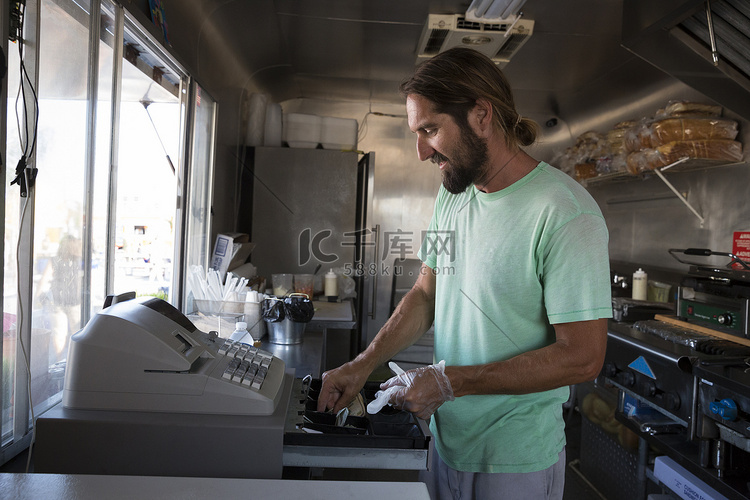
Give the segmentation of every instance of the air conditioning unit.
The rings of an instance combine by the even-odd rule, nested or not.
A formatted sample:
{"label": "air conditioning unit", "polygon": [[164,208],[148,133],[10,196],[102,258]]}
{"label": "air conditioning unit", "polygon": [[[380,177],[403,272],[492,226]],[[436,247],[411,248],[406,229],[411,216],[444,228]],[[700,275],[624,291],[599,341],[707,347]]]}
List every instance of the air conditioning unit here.
{"label": "air conditioning unit", "polygon": [[502,68],[508,63],[515,54],[528,40],[533,33],[534,21],[525,19],[515,16],[506,19],[485,23],[467,20],[464,14],[448,15],[430,14],[428,18],[419,41],[417,63],[430,58],[445,50],[455,47],[467,47],[472,48],[486,55]]}

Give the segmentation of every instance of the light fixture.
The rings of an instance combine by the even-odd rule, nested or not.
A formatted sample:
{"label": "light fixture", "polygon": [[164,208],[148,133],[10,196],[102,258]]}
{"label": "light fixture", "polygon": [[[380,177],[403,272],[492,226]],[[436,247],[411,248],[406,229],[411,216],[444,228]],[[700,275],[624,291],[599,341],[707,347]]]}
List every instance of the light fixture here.
{"label": "light fixture", "polygon": [[479,22],[491,22],[497,20],[504,20],[516,16],[526,0],[473,0],[466,12],[466,16],[467,20]]}
{"label": "light fixture", "polygon": [[492,38],[485,36],[470,35],[462,38],[460,42],[464,45],[476,46],[480,45],[484,45],[493,42]]}

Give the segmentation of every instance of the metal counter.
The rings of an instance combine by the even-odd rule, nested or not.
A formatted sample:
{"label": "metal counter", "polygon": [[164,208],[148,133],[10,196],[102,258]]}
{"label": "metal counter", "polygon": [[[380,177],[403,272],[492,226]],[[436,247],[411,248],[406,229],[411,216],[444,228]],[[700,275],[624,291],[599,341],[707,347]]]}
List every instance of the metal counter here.
{"label": "metal counter", "polygon": [[295,371],[295,377],[300,378],[310,375],[315,378],[320,377],[322,365],[325,342],[325,331],[317,330],[306,330],[303,336],[303,341],[299,344],[285,345],[270,343],[267,335],[261,339],[261,348],[268,351],[285,362],[287,369],[293,368]]}

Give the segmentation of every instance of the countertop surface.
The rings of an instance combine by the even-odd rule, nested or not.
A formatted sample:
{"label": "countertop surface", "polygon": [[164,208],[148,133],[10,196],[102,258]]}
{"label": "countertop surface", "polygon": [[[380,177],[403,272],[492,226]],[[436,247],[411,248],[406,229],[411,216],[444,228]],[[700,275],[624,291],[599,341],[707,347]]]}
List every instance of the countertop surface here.
{"label": "countertop surface", "polygon": [[353,302],[350,300],[343,300],[345,301],[337,302],[314,301],[313,304],[315,311],[312,321],[317,322],[331,321],[350,322],[354,321],[354,313]]}
{"label": "countertop surface", "polygon": [[236,498],[261,499],[286,498],[310,498],[376,500],[387,499],[430,500],[425,483],[412,482],[324,481],[178,477],[97,475],[57,474],[26,474],[6,473],[0,475],[0,492],[17,500],[34,500],[42,498],[109,499],[149,498],[172,499],[199,499]]}
{"label": "countertop surface", "polygon": [[262,341],[261,348],[270,352],[275,356],[283,360],[287,368],[295,368],[295,378],[302,378],[309,374],[315,378],[319,378],[321,374],[321,368],[323,357],[323,332],[312,330],[306,330],[302,337],[302,342],[298,344],[287,345],[270,343],[268,336],[264,336],[261,340]]}

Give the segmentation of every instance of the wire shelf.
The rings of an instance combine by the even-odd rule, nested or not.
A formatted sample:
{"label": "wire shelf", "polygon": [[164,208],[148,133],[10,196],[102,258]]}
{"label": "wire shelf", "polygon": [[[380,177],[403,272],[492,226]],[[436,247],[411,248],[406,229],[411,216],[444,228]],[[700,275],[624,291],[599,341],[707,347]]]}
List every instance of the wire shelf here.
{"label": "wire shelf", "polygon": [[[722,160],[716,160],[692,158],[684,158],[666,166],[655,169],[662,173],[680,173],[711,169],[721,167],[726,167],[746,164],[746,162],[740,162],[728,163]],[[583,187],[591,187],[596,185],[637,180],[644,180],[650,178],[655,174],[654,170],[646,170],[636,175],[626,171],[608,173],[582,180]]]}

